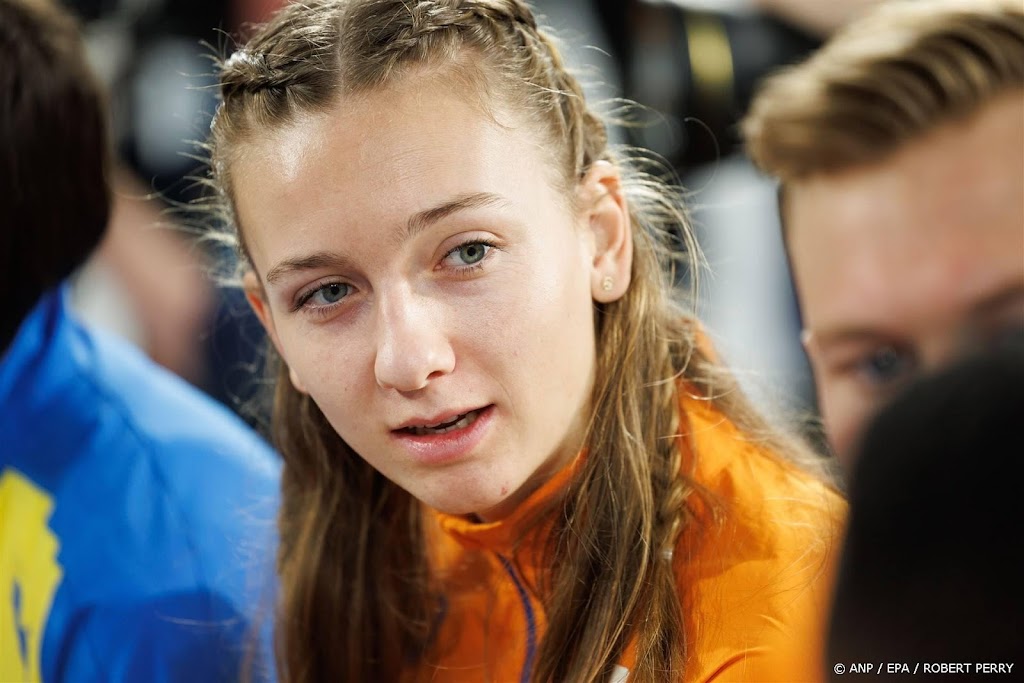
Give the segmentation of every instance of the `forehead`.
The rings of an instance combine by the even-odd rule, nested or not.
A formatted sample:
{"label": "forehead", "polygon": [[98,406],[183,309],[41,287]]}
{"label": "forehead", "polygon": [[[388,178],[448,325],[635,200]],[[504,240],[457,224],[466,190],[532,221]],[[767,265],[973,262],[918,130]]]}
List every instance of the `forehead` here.
{"label": "forehead", "polygon": [[[242,144],[235,162],[246,170],[259,165],[276,167],[276,181],[289,185],[315,165],[338,165],[344,168],[380,171],[403,168],[405,160],[415,157],[421,162],[442,160],[452,143],[490,153],[515,138],[517,143],[528,142],[529,134],[520,120],[505,108],[475,93],[466,93],[464,88],[453,89],[439,75],[411,73],[381,89],[339,96],[325,111],[300,114],[290,121]],[[236,173],[243,187],[248,176],[243,173]]]}
{"label": "forehead", "polygon": [[534,195],[559,176],[542,138],[525,118],[493,102],[484,107],[480,98],[463,95],[437,78],[404,78],[385,89],[344,98],[324,112],[300,116],[287,125],[245,143],[232,166],[235,209],[247,244],[252,252],[266,251],[271,236],[285,232],[291,237],[345,227],[371,227],[380,230],[403,223],[409,216],[462,193],[490,192],[513,198]]}
{"label": "forehead", "polygon": [[810,328],[835,324],[897,322],[944,312],[951,315],[998,288],[1024,282],[1024,95],[1016,94],[996,100],[967,122],[944,127],[881,163],[832,175],[814,177],[789,186],[786,198],[787,243],[805,318]]}

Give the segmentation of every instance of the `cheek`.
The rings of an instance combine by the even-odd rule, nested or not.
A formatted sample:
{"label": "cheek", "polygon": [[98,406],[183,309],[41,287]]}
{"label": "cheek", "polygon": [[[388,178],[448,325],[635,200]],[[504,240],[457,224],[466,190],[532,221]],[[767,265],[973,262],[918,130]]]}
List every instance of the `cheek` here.
{"label": "cheek", "polygon": [[456,345],[457,364],[461,353],[465,368],[476,367],[499,382],[512,401],[514,411],[519,415],[562,414],[576,406],[585,397],[594,362],[593,302],[590,295],[588,275],[567,258],[560,261],[518,263],[488,286],[488,292],[463,312],[455,314],[462,328],[461,343]]}
{"label": "cheek", "polygon": [[547,277],[523,303],[518,318],[523,340],[536,356],[532,360],[536,369],[555,375],[564,374],[587,360],[587,349],[594,344],[593,304],[589,287],[589,278],[570,263],[565,263]]}
{"label": "cheek", "polygon": [[[501,343],[502,337],[513,352],[523,343],[543,346],[551,343],[563,335],[566,330],[592,323],[592,301],[589,289],[589,278],[580,265],[576,240],[572,236],[552,244],[537,244],[523,250],[524,255],[509,260],[474,301],[466,303],[475,311],[474,320],[484,328],[491,327]],[[514,338],[518,345],[511,343]]]}
{"label": "cheek", "polygon": [[346,411],[335,410],[353,400],[363,365],[359,360],[365,353],[352,344],[340,342],[340,336],[328,326],[310,329],[300,325],[279,333],[283,356],[289,367],[299,378],[311,397],[332,422],[337,418],[336,411],[346,415]]}

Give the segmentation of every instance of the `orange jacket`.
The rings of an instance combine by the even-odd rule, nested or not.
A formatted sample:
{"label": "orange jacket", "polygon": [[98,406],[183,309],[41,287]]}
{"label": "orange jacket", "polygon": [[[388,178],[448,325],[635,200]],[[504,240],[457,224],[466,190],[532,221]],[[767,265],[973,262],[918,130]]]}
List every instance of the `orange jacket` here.
{"label": "orange jacket", "polygon": [[[683,682],[763,680],[798,681],[817,666],[821,642],[804,642],[806,657],[778,657],[790,634],[818,636],[829,600],[831,553],[835,550],[847,505],[831,488],[748,441],[707,402],[684,397],[682,405],[696,480],[725,504],[725,515],[716,523],[698,505],[696,519],[683,531],[673,559],[681,592],[690,606],[685,623],[689,649]],[[414,680],[438,683],[478,681],[528,683],[530,668],[546,626],[543,604],[529,587],[538,585],[537,573],[545,569],[510,559],[517,534],[528,514],[564,488],[575,469],[571,465],[542,486],[509,517],[493,523],[475,523],[460,517],[436,514],[433,538],[436,565],[446,577],[446,605],[437,636],[440,645],[434,661],[421,665]],[[620,663],[622,674],[631,667],[634,653],[628,648]]]}

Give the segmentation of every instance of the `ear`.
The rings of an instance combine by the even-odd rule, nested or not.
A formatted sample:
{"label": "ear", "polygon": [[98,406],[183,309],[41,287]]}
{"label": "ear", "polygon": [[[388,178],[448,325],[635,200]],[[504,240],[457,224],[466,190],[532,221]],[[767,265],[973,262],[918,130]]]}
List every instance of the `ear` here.
{"label": "ear", "polygon": [[[249,269],[243,276],[242,282],[245,296],[252,309],[266,331],[277,352],[284,359],[285,357],[277,335],[271,311],[267,301],[265,292],[255,272]],[[289,377],[294,387],[301,393],[308,393],[295,372],[285,360],[289,368]]]}
{"label": "ear", "polygon": [[598,161],[592,165],[580,183],[578,190],[581,194],[581,227],[592,239],[594,251],[591,266],[591,287],[593,300],[602,303],[608,303],[619,299],[627,292],[630,283],[633,249],[631,222],[627,202],[623,192],[618,167],[606,161]]}

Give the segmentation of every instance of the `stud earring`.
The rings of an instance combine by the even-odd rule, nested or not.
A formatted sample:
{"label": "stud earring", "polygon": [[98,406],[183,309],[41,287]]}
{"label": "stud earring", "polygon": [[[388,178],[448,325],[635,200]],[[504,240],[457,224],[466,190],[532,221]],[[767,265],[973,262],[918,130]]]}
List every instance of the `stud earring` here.
{"label": "stud earring", "polygon": [[611,291],[614,285],[614,279],[610,276],[605,276],[601,282],[601,286],[603,291]]}

